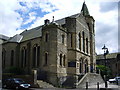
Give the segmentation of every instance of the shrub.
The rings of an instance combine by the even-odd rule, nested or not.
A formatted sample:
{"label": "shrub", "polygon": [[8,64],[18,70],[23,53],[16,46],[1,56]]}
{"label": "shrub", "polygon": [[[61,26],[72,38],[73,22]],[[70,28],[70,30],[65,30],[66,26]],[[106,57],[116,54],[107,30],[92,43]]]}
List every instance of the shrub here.
{"label": "shrub", "polygon": [[24,70],[18,67],[8,67],[10,68],[6,68],[3,72],[4,73],[10,73],[15,75],[19,75],[24,74]]}

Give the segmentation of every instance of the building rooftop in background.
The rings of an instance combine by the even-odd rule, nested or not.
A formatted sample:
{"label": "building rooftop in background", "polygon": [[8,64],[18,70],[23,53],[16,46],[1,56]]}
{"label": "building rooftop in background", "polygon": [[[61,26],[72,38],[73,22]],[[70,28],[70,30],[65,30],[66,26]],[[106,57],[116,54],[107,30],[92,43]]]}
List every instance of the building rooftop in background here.
{"label": "building rooftop in background", "polygon": [[0,39],[5,40],[5,41],[9,39],[9,37],[4,35],[0,34]]}
{"label": "building rooftop in background", "polygon": [[[106,55],[106,58],[113,59],[111,58],[116,58],[119,53],[120,55],[120,52],[116,52],[118,53],[110,53]],[[99,59],[104,59],[104,55],[102,54],[100,54],[96,56],[97,61]]]}

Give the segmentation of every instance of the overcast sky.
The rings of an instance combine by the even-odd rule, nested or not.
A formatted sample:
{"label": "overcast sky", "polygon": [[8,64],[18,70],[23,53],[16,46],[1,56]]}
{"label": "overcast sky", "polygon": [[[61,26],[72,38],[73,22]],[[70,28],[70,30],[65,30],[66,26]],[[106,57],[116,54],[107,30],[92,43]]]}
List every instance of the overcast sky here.
{"label": "overcast sky", "polygon": [[[10,37],[23,31],[23,30],[32,28],[38,26],[42,25],[45,19],[50,19],[52,22],[52,16],[54,16],[56,21],[57,20],[68,16],[79,13],[81,10],[84,0],[0,0],[0,34],[3,34]],[[102,48],[105,43],[108,48],[110,53],[118,52],[118,0],[85,0],[86,3],[89,11],[90,15],[94,17],[95,21],[95,29],[96,33],[95,38],[96,42],[96,53],[99,54],[103,53]]]}

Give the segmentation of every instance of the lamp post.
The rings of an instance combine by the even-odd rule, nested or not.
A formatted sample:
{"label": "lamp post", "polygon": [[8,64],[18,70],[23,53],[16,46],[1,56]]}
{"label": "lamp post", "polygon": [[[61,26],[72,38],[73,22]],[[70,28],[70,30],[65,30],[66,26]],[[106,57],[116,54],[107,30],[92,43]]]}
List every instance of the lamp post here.
{"label": "lamp post", "polygon": [[[102,49],[103,51],[104,49],[104,56],[105,62],[105,66],[106,68],[107,59],[106,61],[106,56],[109,52],[107,47],[106,49],[105,43]],[[108,86],[107,83],[107,77],[106,79],[107,74],[107,70],[106,69],[105,78],[105,88],[109,87]]]}

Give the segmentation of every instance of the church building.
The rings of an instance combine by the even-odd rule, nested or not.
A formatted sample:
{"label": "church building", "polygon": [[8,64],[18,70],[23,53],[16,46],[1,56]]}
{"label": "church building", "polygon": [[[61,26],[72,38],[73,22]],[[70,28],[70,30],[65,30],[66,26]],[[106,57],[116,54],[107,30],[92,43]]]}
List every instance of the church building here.
{"label": "church building", "polygon": [[12,37],[7,38],[7,40],[2,43],[2,64],[3,70],[8,67],[17,67],[21,68],[25,70],[26,74],[31,74],[32,70],[37,70],[38,78],[46,81],[53,84],[53,85],[64,84],[65,81],[70,77],[74,79],[73,82],[75,83],[79,81],[79,77],[84,76],[87,72],[93,73],[96,71],[96,67],[95,48],[95,34],[94,25],[95,21],[93,17],[90,14],[88,10],[87,6],[84,1],[81,11],[77,11],[80,12],[80,13],[60,19],[55,21],[53,16],[53,21],[49,22],[51,21],[48,19],[44,20],[44,25],[39,26],[29,30],[25,29],[22,33],[15,35]]}

